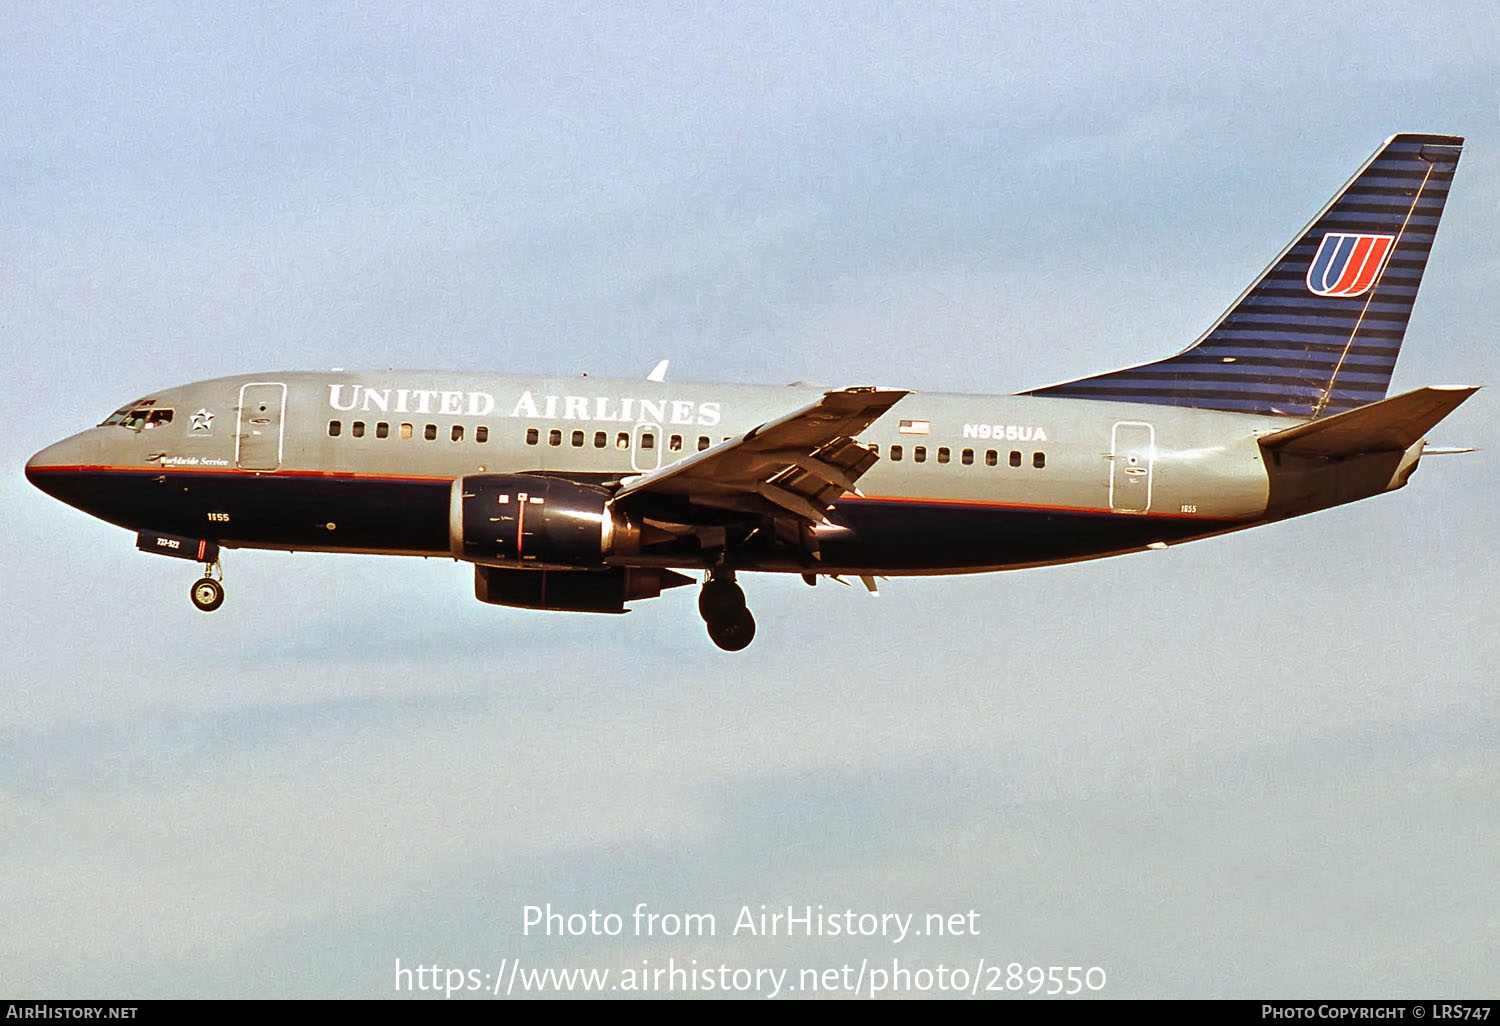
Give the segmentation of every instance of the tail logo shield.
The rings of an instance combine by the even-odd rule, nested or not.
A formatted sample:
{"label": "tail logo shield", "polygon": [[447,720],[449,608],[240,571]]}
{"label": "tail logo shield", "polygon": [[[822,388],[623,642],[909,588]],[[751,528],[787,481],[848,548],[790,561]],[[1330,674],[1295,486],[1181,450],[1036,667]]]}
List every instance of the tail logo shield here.
{"label": "tail logo shield", "polygon": [[1308,270],[1306,282],[1309,290],[1317,296],[1350,298],[1360,296],[1369,290],[1377,279],[1394,244],[1394,235],[1327,233],[1323,238]]}

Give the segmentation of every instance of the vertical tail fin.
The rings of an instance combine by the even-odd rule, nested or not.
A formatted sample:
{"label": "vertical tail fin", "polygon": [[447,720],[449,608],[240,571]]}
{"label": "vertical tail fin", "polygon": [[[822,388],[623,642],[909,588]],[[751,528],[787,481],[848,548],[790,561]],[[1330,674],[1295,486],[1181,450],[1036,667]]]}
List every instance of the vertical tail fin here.
{"label": "vertical tail fin", "polygon": [[1190,349],[1161,361],[1034,390],[1029,395],[1157,404],[1316,418],[1384,399],[1462,148],[1462,137],[1403,133],[1389,139],[1221,318]]}

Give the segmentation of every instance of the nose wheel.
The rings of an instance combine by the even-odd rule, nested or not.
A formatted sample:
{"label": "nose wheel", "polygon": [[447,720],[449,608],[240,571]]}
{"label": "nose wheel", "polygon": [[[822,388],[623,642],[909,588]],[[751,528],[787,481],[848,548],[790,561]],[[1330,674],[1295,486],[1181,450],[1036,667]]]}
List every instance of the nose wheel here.
{"label": "nose wheel", "polygon": [[700,591],[699,611],[706,624],[709,636],[717,646],[726,651],[740,651],[749,645],[755,635],[755,622],[745,603],[744,593],[737,584],[733,570],[717,570],[712,572]]}
{"label": "nose wheel", "polygon": [[221,573],[217,563],[205,565],[205,576],[194,583],[190,590],[190,596],[193,603],[199,610],[206,612],[217,610],[224,603],[225,593],[221,581],[212,575]]}

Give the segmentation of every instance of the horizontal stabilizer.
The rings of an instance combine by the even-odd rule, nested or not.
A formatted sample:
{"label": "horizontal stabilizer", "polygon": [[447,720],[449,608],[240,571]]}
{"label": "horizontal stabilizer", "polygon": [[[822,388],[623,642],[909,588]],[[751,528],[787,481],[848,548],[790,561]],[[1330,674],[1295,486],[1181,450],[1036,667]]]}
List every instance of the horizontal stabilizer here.
{"label": "horizontal stabilizer", "polygon": [[1386,399],[1332,416],[1302,424],[1261,437],[1259,443],[1266,450],[1300,456],[1337,459],[1375,452],[1404,451],[1479,389],[1466,386],[1431,386]]}

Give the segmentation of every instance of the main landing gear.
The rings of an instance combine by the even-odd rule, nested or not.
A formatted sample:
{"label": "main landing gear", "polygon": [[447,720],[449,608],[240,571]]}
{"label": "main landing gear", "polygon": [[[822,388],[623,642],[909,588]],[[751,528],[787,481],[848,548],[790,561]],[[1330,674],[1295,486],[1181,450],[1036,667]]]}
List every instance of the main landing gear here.
{"label": "main landing gear", "polygon": [[745,603],[744,593],[735,581],[735,572],[731,569],[712,569],[700,592],[699,611],[707,626],[709,636],[717,646],[726,651],[740,651],[749,645],[755,634],[755,622]]}
{"label": "main landing gear", "polygon": [[210,612],[218,609],[224,603],[225,593],[221,583],[222,571],[219,562],[205,564],[204,576],[193,584],[190,591],[190,596],[194,605],[201,611]]}

